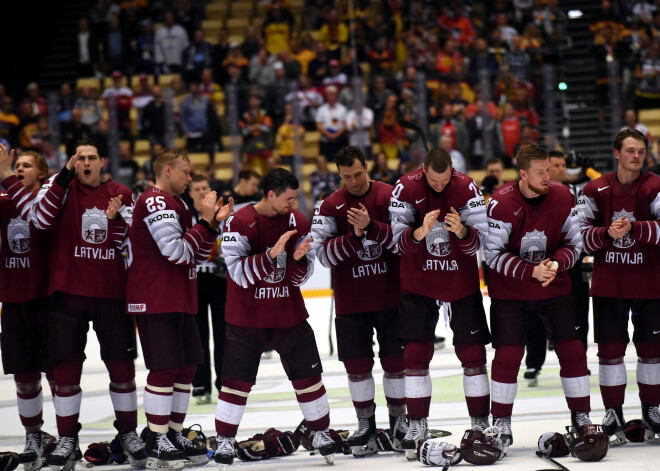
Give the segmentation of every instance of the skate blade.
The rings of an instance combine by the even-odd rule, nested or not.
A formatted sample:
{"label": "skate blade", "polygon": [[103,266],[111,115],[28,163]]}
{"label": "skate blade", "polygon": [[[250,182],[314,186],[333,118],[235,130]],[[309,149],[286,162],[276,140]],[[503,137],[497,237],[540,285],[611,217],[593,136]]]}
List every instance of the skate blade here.
{"label": "skate blade", "polygon": [[186,467],[190,467],[201,466],[206,465],[210,460],[208,456],[206,455],[199,455],[197,456],[192,456],[187,458],[189,459],[185,461],[185,463]]}
{"label": "skate blade", "polygon": [[620,432],[615,432],[615,434],[614,435],[610,437],[610,440],[608,446],[611,447],[617,447],[625,445],[627,442],[627,440],[623,431],[618,431]]}
{"label": "skate blade", "polygon": [[362,457],[370,455],[377,453],[378,449],[377,445],[374,441],[370,441],[367,445],[363,446],[355,446],[351,447],[351,452],[354,457]]}
{"label": "skate blade", "polygon": [[35,471],[40,469],[44,466],[44,462],[41,457],[37,459],[37,460],[29,462],[23,463],[24,471]]}
{"label": "skate blade", "polygon": [[528,380],[527,385],[529,388],[538,386],[538,380],[539,379],[536,378]]}
{"label": "skate blade", "polygon": [[128,456],[128,460],[131,466],[132,467],[138,469],[143,469],[145,468],[147,464],[148,458],[143,459],[139,460],[132,457]]}
{"label": "skate blade", "polygon": [[416,449],[404,449],[405,455],[407,459],[407,460],[412,461],[417,459],[417,454]]}
{"label": "skate blade", "polygon": [[149,457],[146,464],[146,469],[157,470],[179,470],[184,468],[185,464],[184,460],[174,460],[168,461],[160,460],[156,458]]}
{"label": "skate blade", "polygon": [[647,429],[645,427],[644,441],[647,443],[659,444],[660,442],[660,437],[657,437],[656,434],[653,430]]}
{"label": "skate blade", "polygon": [[404,450],[399,439],[394,438],[392,441],[392,447],[393,451],[398,453],[402,453],[406,450]]}
{"label": "skate blade", "polygon": [[229,465],[227,464],[219,464],[219,471],[227,471]]}
{"label": "skate blade", "polygon": [[326,464],[331,465],[335,464],[334,463],[334,454],[330,454],[325,456],[324,456]]}
{"label": "skate blade", "polygon": [[76,460],[69,460],[71,461],[67,461],[64,465],[60,466],[56,465],[50,465],[50,467],[51,471],[74,471],[76,466],[77,462]]}

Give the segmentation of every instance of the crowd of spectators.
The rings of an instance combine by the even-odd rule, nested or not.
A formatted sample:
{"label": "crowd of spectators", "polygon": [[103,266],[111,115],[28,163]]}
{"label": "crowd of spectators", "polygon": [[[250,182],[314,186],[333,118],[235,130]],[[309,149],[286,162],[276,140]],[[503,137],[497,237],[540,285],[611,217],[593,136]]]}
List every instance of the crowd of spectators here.
{"label": "crowd of spectators", "polygon": [[[130,144],[120,152],[123,167],[136,139],[148,139],[152,146],[165,146],[172,137],[185,138],[188,151],[213,153],[222,149],[222,136],[238,132],[242,137],[241,155],[245,163],[263,173],[276,164],[293,165],[297,144],[309,130],[320,133],[320,154],[328,165],[338,148],[351,143],[377,159],[372,176],[391,183],[403,169],[389,163],[418,160],[419,125],[428,137],[428,147],[445,147],[458,170],[482,169],[487,158],[498,157],[510,168],[519,145],[539,140],[540,64],[557,62],[567,36],[567,14],[559,8],[558,0],[496,0],[491,2],[370,0],[356,1],[350,18],[344,1],[306,0],[304,18],[292,15],[288,0],[273,0],[259,3],[259,20],[248,25],[241,38],[222,25],[212,45],[201,26],[207,17],[204,0],[177,0],[167,9],[136,2],[102,1],[93,18],[81,18],[72,45],[80,77],[110,78],[112,83],[103,91],[86,86],[73,90],[70,84],[63,84],[57,101],[58,135],[70,155],[74,141],[87,135],[107,143],[109,124],[105,107],[116,105],[119,136]],[[657,39],[660,20],[653,1],[604,2],[598,24],[593,24],[595,56],[606,65],[615,56],[631,71],[624,93],[660,102],[660,44]],[[53,120],[49,119],[48,104],[34,82],[27,87],[25,99],[16,107],[0,85],[0,137],[14,147],[29,148],[46,153],[53,169],[60,167],[66,155],[49,145]],[[320,162],[315,180],[329,180]],[[135,180],[139,168],[125,177]]]}

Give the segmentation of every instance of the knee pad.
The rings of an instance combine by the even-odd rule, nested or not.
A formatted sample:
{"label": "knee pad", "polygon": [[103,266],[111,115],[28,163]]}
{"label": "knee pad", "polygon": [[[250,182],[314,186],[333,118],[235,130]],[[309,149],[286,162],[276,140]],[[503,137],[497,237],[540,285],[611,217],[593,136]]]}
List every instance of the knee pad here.
{"label": "knee pad", "polygon": [[65,386],[77,385],[79,390],[80,381],[82,373],[83,364],[83,360],[72,360],[58,363],[54,368],[54,377],[56,385],[58,389]]}
{"label": "knee pad", "polygon": [[151,370],[148,375],[147,380],[147,384],[151,386],[160,387],[172,387],[176,381],[180,370],[178,369]]}
{"label": "knee pad", "polygon": [[517,369],[519,368],[523,358],[525,349],[524,345],[502,345],[496,349],[495,358],[493,362],[505,368],[513,368]]}
{"label": "knee pad", "polygon": [[[606,343],[602,342],[598,344],[598,355],[601,364],[617,364],[623,362],[623,358],[625,354],[627,344],[624,342],[608,342]],[[613,361],[614,360],[621,360],[619,361]]]}
{"label": "knee pad", "polygon": [[105,362],[110,378],[111,383],[116,385],[127,384],[131,384],[135,385],[135,367],[133,361],[107,361]]}
{"label": "knee pad", "polygon": [[471,369],[469,370],[479,369],[486,364],[487,359],[485,346],[481,345],[474,344],[470,345],[455,345],[455,351],[456,355],[464,369]]}
{"label": "knee pad", "polygon": [[17,395],[18,394],[27,396],[32,395],[36,395],[40,391],[41,387],[41,383],[40,374],[35,381],[33,375],[25,374],[19,374],[14,376]]}
{"label": "knee pad", "polygon": [[175,382],[182,384],[191,384],[194,376],[197,369],[197,365],[195,364],[193,365],[187,365],[183,367],[179,370],[179,373]]}
{"label": "knee pad", "polygon": [[407,370],[427,370],[434,353],[433,341],[418,342],[420,341],[409,341],[405,347],[404,354],[404,364]]}
{"label": "knee pad", "polygon": [[352,375],[359,376],[369,374],[372,370],[375,361],[371,358],[360,358],[358,359],[352,359],[343,361],[345,369],[348,375]]}
{"label": "knee pad", "polygon": [[660,362],[660,343],[636,342],[635,345],[636,351],[639,361],[643,363],[647,363],[651,364]]}
{"label": "knee pad", "polygon": [[581,341],[576,339],[577,340],[561,341],[555,341],[554,346],[556,353],[559,359],[563,361],[573,361],[577,359],[586,359],[586,353],[583,345]]}
{"label": "knee pad", "polygon": [[403,373],[405,370],[404,360],[403,357],[398,357],[394,358],[390,357],[388,358],[381,358],[380,363],[385,373],[394,374]]}

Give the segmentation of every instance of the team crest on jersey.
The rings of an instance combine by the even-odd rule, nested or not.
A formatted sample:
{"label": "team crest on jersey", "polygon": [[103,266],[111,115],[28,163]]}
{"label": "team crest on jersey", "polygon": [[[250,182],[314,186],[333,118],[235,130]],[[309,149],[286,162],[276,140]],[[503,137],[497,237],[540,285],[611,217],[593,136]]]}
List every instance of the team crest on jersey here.
{"label": "team crest on jersey", "polygon": [[366,240],[362,248],[357,253],[359,258],[364,261],[368,261],[377,259],[381,255],[382,251],[381,245],[374,241],[370,240]]}
{"label": "team crest on jersey", "polygon": [[545,235],[544,231],[539,231],[535,230],[531,232],[527,232],[521,241],[521,258],[526,261],[532,263],[539,263],[545,259],[547,244],[547,238]]}
{"label": "team crest on jersey", "polygon": [[23,254],[30,251],[29,223],[19,217],[10,219],[7,230],[7,239],[11,251],[16,254]]}
{"label": "team crest on jersey", "polygon": [[104,211],[98,209],[95,206],[94,208],[86,210],[82,217],[82,237],[86,242],[94,244],[100,244],[106,241],[108,229],[108,221]]}
{"label": "team crest on jersey", "polygon": [[287,259],[287,255],[286,251],[284,251],[276,257],[276,267],[275,271],[267,276],[264,280],[269,283],[278,283],[283,279],[286,272]]}
{"label": "team crest on jersey", "polygon": [[451,253],[451,245],[449,239],[449,233],[444,227],[444,223],[436,221],[432,229],[426,237],[426,243],[428,252],[432,255],[439,257],[445,257]]}
{"label": "team crest on jersey", "polygon": [[[631,234],[627,232],[623,237],[613,240],[613,245],[618,248],[628,248],[634,245],[635,242],[632,238]],[[625,216],[632,223],[636,220],[632,212],[626,211],[624,208],[620,211],[614,212],[614,213],[611,219],[611,222],[618,220]]]}

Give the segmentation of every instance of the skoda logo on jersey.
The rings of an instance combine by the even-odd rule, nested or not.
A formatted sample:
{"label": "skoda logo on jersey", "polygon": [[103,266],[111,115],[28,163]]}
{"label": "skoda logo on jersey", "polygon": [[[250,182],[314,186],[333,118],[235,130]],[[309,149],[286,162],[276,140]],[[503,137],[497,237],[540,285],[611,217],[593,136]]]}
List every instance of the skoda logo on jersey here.
{"label": "skoda logo on jersey", "polygon": [[30,250],[29,223],[19,217],[10,219],[7,230],[7,238],[10,250],[16,254],[23,254],[29,252]]}
{"label": "skoda logo on jersey", "polygon": [[[634,245],[635,241],[632,238],[630,233],[628,233],[621,238],[613,240],[613,245],[618,248],[628,248]],[[624,208],[620,211],[614,212],[614,213],[611,219],[611,222],[618,220],[625,216],[632,223],[636,220],[632,212],[626,211]]]}
{"label": "skoda logo on jersey", "polygon": [[444,227],[444,223],[436,221],[432,229],[426,237],[426,243],[428,252],[432,255],[439,257],[445,257],[451,253],[451,245],[449,239],[449,233]]}
{"label": "skoda logo on jersey", "polygon": [[108,222],[104,211],[97,209],[99,208],[93,207],[95,208],[86,210],[82,217],[82,237],[86,242],[94,244],[100,244],[106,241],[108,229]]}
{"label": "skoda logo on jersey", "polygon": [[535,230],[531,232],[527,232],[521,241],[521,258],[526,261],[532,263],[539,263],[545,259],[547,244],[547,238],[545,235],[544,231],[539,231]]}
{"label": "skoda logo on jersey", "polygon": [[356,253],[361,260],[366,261],[374,260],[381,256],[382,250],[381,246],[377,242],[370,240],[366,240],[363,245],[362,249],[361,249]]}
{"label": "skoda logo on jersey", "polygon": [[276,257],[276,267],[275,271],[267,276],[264,280],[269,283],[278,283],[283,279],[286,272],[287,259],[287,255],[286,251],[284,251]]}

